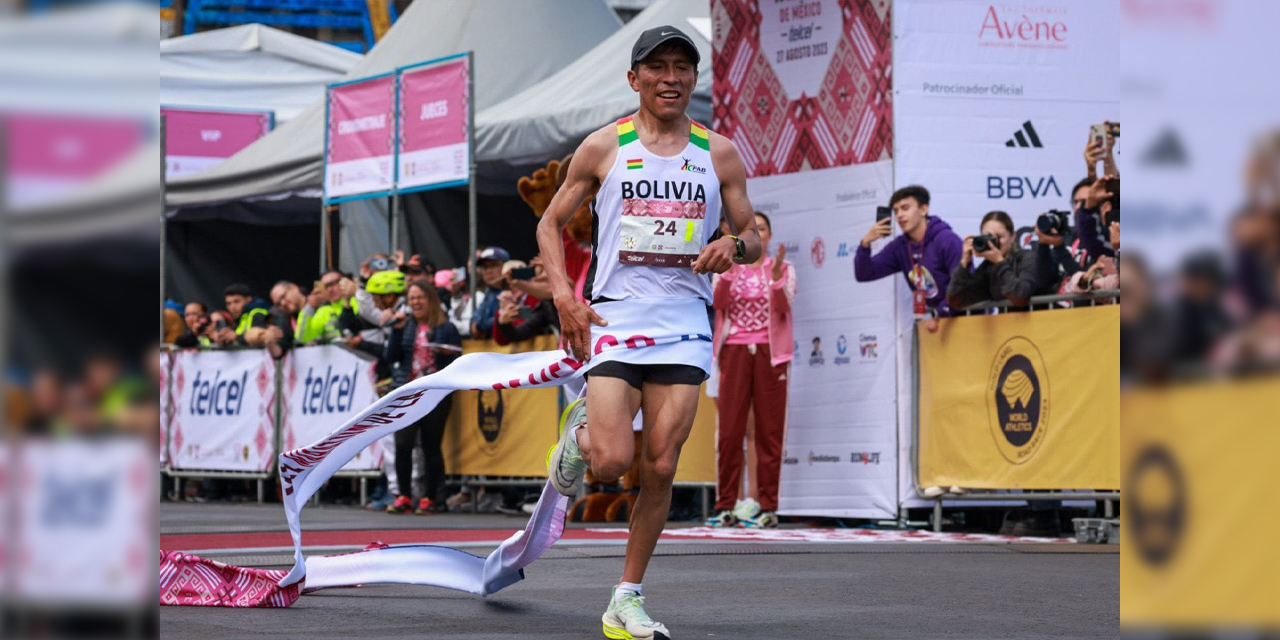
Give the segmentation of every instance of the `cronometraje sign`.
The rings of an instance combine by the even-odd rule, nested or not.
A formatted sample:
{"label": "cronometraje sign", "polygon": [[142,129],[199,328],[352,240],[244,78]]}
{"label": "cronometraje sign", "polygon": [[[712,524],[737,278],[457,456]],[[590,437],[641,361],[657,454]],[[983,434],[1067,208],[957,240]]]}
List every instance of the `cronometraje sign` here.
{"label": "cronometraje sign", "polygon": [[324,182],[324,197],[329,202],[391,194],[394,178],[395,78],[392,73],[379,76],[330,85],[327,94],[327,117]]}

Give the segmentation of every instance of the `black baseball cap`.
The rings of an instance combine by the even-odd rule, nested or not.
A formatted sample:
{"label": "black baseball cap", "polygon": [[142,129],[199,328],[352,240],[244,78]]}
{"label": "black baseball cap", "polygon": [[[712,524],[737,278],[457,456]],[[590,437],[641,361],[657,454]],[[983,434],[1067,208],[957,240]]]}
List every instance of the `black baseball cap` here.
{"label": "black baseball cap", "polygon": [[678,40],[686,45],[695,67],[700,61],[700,55],[696,45],[690,37],[674,26],[665,25],[646,30],[639,36],[632,49],[631,64],[634,65],[644,59],[656,48],[663,43],[673,40]]}

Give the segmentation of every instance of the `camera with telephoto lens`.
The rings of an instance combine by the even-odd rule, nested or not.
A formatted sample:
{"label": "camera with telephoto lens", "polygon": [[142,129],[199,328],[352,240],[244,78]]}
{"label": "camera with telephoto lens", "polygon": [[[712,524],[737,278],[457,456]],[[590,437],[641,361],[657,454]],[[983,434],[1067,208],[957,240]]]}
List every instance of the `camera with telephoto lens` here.
{"label": "camera with telephoto lens", "polygon": [[979,254],[984,253],[993,248],[1000,249],[999,240],[991,234],[982,234],[973,237],[972,245],[975,253]]}
{"label": "camera with telephoto lens", "polygon": [[1062,236],[1068,229],[1069,212],[1058,210],[1051,210],[1040,215],[1037,220],[1037,227],[1039,231],[1047,235]]}

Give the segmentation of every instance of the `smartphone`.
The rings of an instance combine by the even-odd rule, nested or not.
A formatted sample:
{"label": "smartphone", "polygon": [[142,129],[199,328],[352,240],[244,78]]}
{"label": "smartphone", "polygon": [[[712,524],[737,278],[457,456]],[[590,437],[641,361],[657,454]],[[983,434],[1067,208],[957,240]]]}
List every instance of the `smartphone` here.
{"label": "smartphone", "polygon": [[892,217],[892,208],[885,206],[877,206],[875,221],[877,225],[884,220]]}
{"label": "smartphone", "polygon": [[1105,228],[1104,231],[1108,230],[1111,224],[1120,222],[1120,213],[1119,209],[1113,209],[1105,214],[1104,219]]}
{"label": "smartphone", "polygon": [[1094,124],[1090,126],[1090,140],[1092,144],[1099,144],[1105,146],[1107,134],[1106,128],[1104,124]]}
{"label": "smartphone", "polygon": [[509,272],[509,276],[511,279],[524,281],[531,280],[536,274],[536,267],[526,267],[524,268],[519,268],[513,269]]}

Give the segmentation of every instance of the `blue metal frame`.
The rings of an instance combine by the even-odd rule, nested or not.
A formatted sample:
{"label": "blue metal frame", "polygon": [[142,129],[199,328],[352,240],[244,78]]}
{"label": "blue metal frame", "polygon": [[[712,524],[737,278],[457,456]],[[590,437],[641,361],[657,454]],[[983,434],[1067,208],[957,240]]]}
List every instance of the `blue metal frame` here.
{"label": "blue metal frame", "polygon": [[[468,185],[469,179],[403,188],[399,187],[399,158],[402,142],[400,128],[402,117],[400,87],[404,73],[422,67],[436,65],[462,58],[469,57],[471,52],[465,51],[459,53],[399,67],[395,70],[397,76],[396,87],[397,91],[395,108],[396,114],[396,136],[394,148],[394,154],[396,167],[394,186],[394,192],[401,194],[412,193]],[[470,121],[470,110],[467,125],[469,130],[468,141],[468,168],[473,161],[474,149],[474,122]],[[468,63],[468,75],[473,73],[472,64]],[[469,94],[467,98],[469,102],[475,98]]]}
{"label": "blue metal frame", "polygon": [[[355,200],[379,197],[385,197],[395,193],[395,180],[393,172],[393,184],[390,190],[349,195],[330,198],[327,193],[327,166],[329,143],[331,91],[337,87],[360,83],[396,75],[396,71],[384,73],[330,84],[326,85],[325,99],[324,140],[324,148],[322,152],[322,201],[323,205],[335,204]],[[392,118],[398,120],[398,99],[393,97]],[[393,140],[392,151],[392,159],[393,165],[398,163],[398,154]]]}

